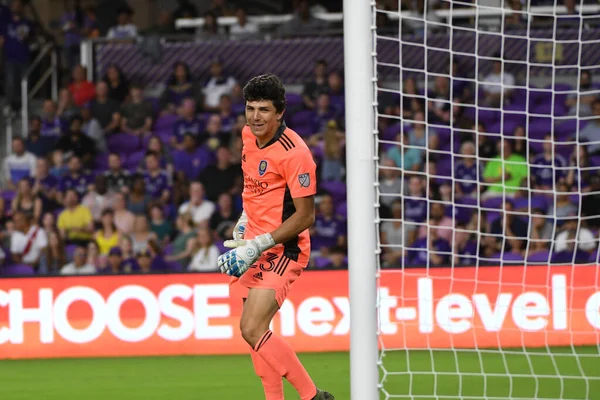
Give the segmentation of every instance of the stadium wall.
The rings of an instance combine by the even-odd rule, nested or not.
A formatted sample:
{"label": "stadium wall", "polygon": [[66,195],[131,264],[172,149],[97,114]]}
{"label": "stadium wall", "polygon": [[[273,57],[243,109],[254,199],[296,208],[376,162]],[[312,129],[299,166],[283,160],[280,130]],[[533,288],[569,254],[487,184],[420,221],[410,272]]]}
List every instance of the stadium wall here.
{"label": "stadium wall", "polygon": [[[247,347],[237,329],[242,304],[234,289],[231,294],[228,280],[221,274],[179,274],[173,275],[74,277],[4,279],[0,281],[0,358],[102,357],[111,356],[188,355],[247,353]],[[548,267],[528,267],[386,270],[382,272],[380,293],[381,331],[387,346],[398,348],[447,348],[596,345],[600,337],[600,279],[596,266]],[[347,271],[307,271],[296,284],[273,324],[274,331],[282,335],[300,352],[347,351],[349,344],[349,304],[347,288]]]}

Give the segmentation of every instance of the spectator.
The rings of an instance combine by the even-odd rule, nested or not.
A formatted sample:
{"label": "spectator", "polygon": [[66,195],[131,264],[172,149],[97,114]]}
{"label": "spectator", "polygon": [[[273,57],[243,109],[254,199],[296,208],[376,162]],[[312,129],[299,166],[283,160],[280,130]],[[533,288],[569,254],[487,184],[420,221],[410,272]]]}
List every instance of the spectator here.
{"label": "spectator", "polygon": [[65,265],[60,271],[60,275],[91,275],[96,274],[96,269],[94,265],[88,264],[87,251],[85,246],[80,245],[75,249],[73,262]]}
{"label": "spectator", "polygon": [[108,67],[104,76],[103,81],[107,84],[108,90],[108,98],[109,98],[115,101],[119,104],[125,102],[130,94],[131,89],[129,83],[118,66],[116,64],[112,64],[108,66]]}
{"label": "spectator", "polygon": [[115,246],[109,250],[107,262],[107,273],[114,274],[118,274],[122,272],[121,268],[123,261],[123,253],[121,247]]}
{"label": "spectator", "polygon": [[79,109],[75,104],[74,99],[70,91],[66,88],[62,88],[59,92],[57,114],[63,121],[68,121],[75,116],[79,114]]}
{"label": "spectator", "polygon": [[[159,163],[160,167],[166,171],[168,176],[173,176],[174,172],[173,161],[172,153],[167,150],[158,136],[150,136],[147,147],[147,152],[153,152],[158,155],[159,159]],[[144,170],[145,168],[145,160],[142,160],[139,169]]]}
{"label": "spectator", "polygon": [[38,196],[33,193],[31,184],[29,179],[23,178],[17,183],[17,192],[11,203],[11,211],[13,214],[20,213],[35,222],[39,221],[42,213],[42,201]]}
{"label": "spectator", "polygon": [[175,262],[182,266],[186,266],[190,264],[195,244],[195,239],[196,233],[194,229],[194,223],[191,218],[191,214],[180,214],[176,220],[176,228],[178,233],[173,242],[173,254],[164,258],[168,262]]}
{"label": "spectator", "polygon": [[422,165],[423,150],[409,145],[408,136],[406,133],[401,133],[397,135],[396,139],[401,146],[396,145],[389,148],[385,155],[392,160],[397,168],[403,169],[406,171],[418,171],[421,169]]}
{"label": "spectator", "polygon": [[100,153],[103,153],[107,151],[107,146],[104,133],[99,123],[91,114],[90,110],[86,107],[82,107],[81,110],[82,125],[81,130],[88,138],[92,139],[95,145],[95,149]]}
{"label": "spectator", "polygon": [[87,250],[87,263],[94,266],[97,271],[105,269],[107,261],[107,255],[101,255],[100,252],[99,246],[96,241],[93,240],[88,243]]}
{"label": "spectator", "polygon": [[120,236],[115,223],[114,212],[109,208],[102,210],[100,222],[100,229],[95,232],[94,239],[98,246],[100,255],[108,256],[111,249],[119,244]]}
{"label": "spectator", "polygon": [[143,176],[146,188],[146,192],[151,198],[156,200],[165,205],[169,201],[171,189],[170,188],[170,180],[166,172],[160,168],[158,154],[151,152],[147,152],[145,158],[146,166],[146,170]]}
{"label": "spectator", "polygon": [[78,64],[80,57],[80,48],[82,37],[87,37],[95,27],[95,21],[90,19],[81,8],[81,1],[78,0],[74,1],[72,10],[67,10],[60,19],[63,35],[64,33],[64,54],[67,61],[67,67],[71,69]]}
{"label": "spectator", "polygon": [[205,111],[218,112],[219,110],[219,103],[222,95],[227,94],[231,94],[233,88],[237,81],[232,77],[224,74],[223,67],[220,61],[213,61],[210,68],[210,77],[203,89],[204,99],[204,107]]}
{"label": "spectator", "polygon": [[62,176],[59,183],[59,193],[57,193],[57,199],[59,203],[63,203],[63,196],[64,192],[70,189],[75,190],[81,199],[87,193],[89,186],[93,184],[92,176],[87,171],[83,170],[80,158],[76,156],[72,156],[69,160],[68,165],[68,173]]}
{"label": "spectator", "polygon": [[574,188],[583,192],[589,192],[590,188],[589,184],[593,176],[593,170],[588,152],[588,147],[583,144],[578,144],[571,155],[569,161],[569,166],[566,178],[566,183],[568,187]]}
{"label": "spectator", "polygon": [[322,196],[318,206],[319,212],[315,219],[315,222],[311,228],[311,246],[322,256],[327,256],[330,249],[336,246],[346,246],[346,221],[338,215],[335,216],[333,200],[331,196],[327,194]]}
{"label": "spectator", "polygon": [[456,197],[458,198],[465,197],[477,197],[479,193],[479,184],[483,179],[483,163],[479,162],[476,157],[476,148],[474,142],[464,142],[460,149],[461,159],[456,163],[454,172]]}
{"label": "spectator", "polygon": [[82,65],[78,65],[74,67],[72,74],[73,81],[68,88],[72,95],[76,106],[81,107],[85,104],[94,99],[95,95],[95,88],[94,84],[86,79],[86,74],[85,70]]}
{"label": "spectator", "polygon": [[212,151],[216,151],[219,146],[226,144],[229,140],[229,135],[222,130],[222,124],[220,116],[217,114],[212,114],[209,118],[207,124],[205,132],[205,140],[204,144]]}
{"label": "spectator", "polygon": [[120,154],[116,153],[110,153],[108,159],[108,169],[103,174],[105,178],[108,192],[113,193],[122,192],[127,193],[132,182],[132,178],[130,172],[122,168],[122,166]]}
{"label": "spectator", "polygon": [[390,207],[392,203],[402,192],[403,183],[400,177],[400,171],[396,169],[393,161],[385,158],[380,169],[380,190],[381,196],[379,201],[383,205],[382,210],[383,216],[389,214],[389,210],[385,209]]}
{"label": "spectator", "polygon": [[121,129],[123,132],[135,135],[143,135],[151,131],[153,120],[152,106],[143,98],[143,92],[141,87],[136,85],[131,85],[130,92],[130,101],[124,105],[121,111],[122,118],[121,121]]}
{"label": "spectator", "polygon": [[152,231],[150,230],[147,217],[144,215],[136,215],[134,224],[134,228],[133,232],[130,236],[132,240],[132,245],[133,253],[136,254],[147,249],[150,240],[156,240],[156,237]]}
{"label": "spectator", "polygon": [[567,260],[574,262],[579,261],[588,261],[589,255],[593,250],[597,249],[598,243],[593,232],[580,224],[580,220],[575,213],[571,213],[567,219],[561,221],[561,228],[555,237],[554,248],[554,252],[559,253],[568,252]]}
{"label": "spectator", "polygon": [[127,197],[127,209],[135,215],[138,216],[147,214],[148,210],[150,204],[152,199],[147,190],[146,189],[146,185],[143,177],[139,176],[141,177],[136,177],[133,181],[132,188]]}
{"label": "spectator", "polygon": [[511,199],[505,199],[503,206],[503,212],[501,212],[499,217],[492,222],[490,228],[490,233],[494,236],[495,246],[495,250],[501,252],[513,252],[522,253],[526,248],[525,240],[527,240],[529,231],[528,222],[526,222],[514,213],[514,206]]}
{"label": "spectator", "polygon": [[122,252],[122,262],[120,268],[121,272],[126,273],[131,273],[135,271],[139,271],[139,265],[137,262],[136,255],[133,249],[133,242],[130,236],[122,236],[119,246]]}
{"label": "spectator", "polygon": [[195,5],[188,0],[178,0],[178,6],[173,12],[173,19],[178,20],[176,19],[189,18],[197,18],[199,14],[197,9]]}
{"label": "spectator", "polygon": [[191,261],[187,269],[193,272],[215,272],[219,270],[217,259],[218,259],[220,253],[217,247],[213,244],[213,240],[209,228],[203,227],[198,229],[192,252],[193,256]]}
{"label": "spectator", "polygon": [[219,104],[219,114],[221,121],[221,127],[222,131],[230,133],[232,130],[236,122],[237,116],[233,114],[231,95],[225,94],[221,96]]}
{"label": "spectator", "polygon": [[88,208],[79,204],[79,196],[75,190],[69,188],[65,195],[65,209],[59,214],[57,226],[62,239],[68,244],[76,244],[84,246],[91,240],[94,229],[92,214]]}
{"label": "spectator", "polygon": [[206,191],[206,197],[211,201],[217,201],[218,197],[223,193],[228,193],[232,194],[240,189],[242,178],[240,164],[232,164],[232,159],[230,150],[224,146],[220,146],[216,152],[216,164],[208,166],[199,174],[199,180],[203,185]]}
{"label": "spectator", "polygon": [[539,209],[534,209],[532,212],[532,219],[529,228],[529,234],[528,238],[529,242],[529,248],[528,250],[530,254],[539,251],[548,250],[553,236],[553,224],[543,211]]}
{"label": "spectator", "polygon": [[126,202],[124,194],[120,193],[115,193],[113,201],[114,219],[117,229],[121,236],[126,236],[130,234],[133,230],[135,216],[133,213],[126,209]]}
{"label": "spectator", "polygon": [[196,30],[196,40],[201,42],[212,41],[216,41],[223,40],[226,38],[219,26],[215,14],[209,11],[208,11],[203,14],[204,20],[204,25]]}
{"label": "spectator", "polygon": [[96,88],[96,97],[88,105],[92,118],[98,121],[102,130],[106,135],[110,135],[119,132],[120,128],[120,119],[121,119],[119,102],[109,97],[108,86],[106,82],[102,81],[97,83]]}
{"label": "spectator", "polygon": [[574,93],[570,93],[567,97],[565,105],[570,108],[569,109],[568,115],[579,115],[579,117],[588,117],[593,115],[592,106],[594,101],[597,97],[597,93],[594,89],[592,75],[590,70],[581,69],[579,79],[579,90]]}
{"label": "spectator", "polygon": [[445,208],[443,204],[438,202],[430,202],[430,211],[428,223],[427,225],[421,225],[419,229],[418,237],[423,238],[428,236],[431,230],[436,230],[437,237],[445,240],[449,243],[452,243],[453,239],[453,232],[456,236],[460,235],[460,232],[455,231],[453,219],[445,214]]}
{"label": "spectator", "polygon": [[531,175],[533,186],[533,188],[553,193],[555,184],[562,178],[564,177],[567,164],[566,160],[559,154],[554,154],[553,144],[551,135],[546,135],[542,144],[543,150],[541,154],[537,154],[530,162],[531,168]]}
{"label": "spectator", "polygon": [[581,143],[585,143],[587,147],[588,154],[592,156],[596,156],[600,155],[600,99],[595,99],[592,104],[592,111],[595,118],[589,121],[585,127],[579,131],[579,137],[575,139]]}
{"label": "spectator", "polygon": [[7,190],[15,190],[16,188],[15,184],[24,178],[33,177],[35,173],[36,157],[25,150],[25,145],[23,139],[19,137],[14,137],[12,141],[12,153],[5,157],[3,164],[3,169]]}
{"label": "spectator", "polygon": [[517,154],[527,159],[528,157],[528,149],[529,145],[528,140],[526,136],[525,128],[520,125],[514,129],[513,134],[514,138],[513,143],[513,153]]}
{"label": "spectator", "polygon": [[54,139],[50,139],[46,137],[41,137],[41,118],[35,116],[30,119],[29,126],[29,132],[26,139],[24,143],[26,151],[33,154],[37,157],[46,157],[52,148],[54,144]]}
{"label": "spectator", "polygon": [[153,203],[150,207],[150,228],[156,237],[159,243],[160,243],[164,246],[167,245],[170,239],[174,232],[173,227],[170,221],[165,218],[163,207],[157,203]]}
{"label": "spectator", "polygon": [[325,266],[325,268],[340,269],[347,268],[347,252],[346,248],[338,246],[334,246],[331,250],[328,257],[329,262]]}
{"label": "spectator", "polygon": [[493,71],[484,78],[482,86],[485,94],[484,103],[485,104],[491,107],[498,107],[503,104],[509,102],[512,94],[513,88],[516,84],[514,76],[503,68],[503,62],[501,54],[496,54],[493,63]]}
{"label": "spectator", "polygon": [[107,193],[106,184],[106,180],[102,174],[95,177],[95,183],[89,187],[88,191],[83,198],[81,203],[88,208],[91,212],[95,223],[100,223],[103,210],[111,206],[111,201],[110,197]]}
{"label": "spectator", "polygon": [[595,175],[591,176],[590,180],[589,193],[582,193],[581,212],[582,218],[585,224],[591,229],[600,230],[600,207],[597,206],[600,204],[600,176],[597,172]]}
{"label": "spectator", "polygon": [[39,196],[42,200],[44,210],[50,208],[52,209],[56,208],[57,191],[59,187],[59,179],[50,173],[48,160],[45,158],[38,158],[36,164],[36,169],[35,176],[33,180],[32,190],[34,195]]}
{"label": "spectator", "polygon": [[[144,30],[141,34],[143,36],[156,36],[161,37],[174,35],[178,33],[175,27],[173,16],[166,9],[162,9],[158,11],[158,16],[155,24],[153,24],[148,28]],[[179,31],[183,33],[193,34],[195,30],[194,28],[188,28],[184,28]]]}
{"label": "spectator", "polygon": [[93,140],[84,134],[82,130],[83,120],[80,116],[76,116],[71,119],[69,132],[61,137],[54,147],[61,150],[68,155],[73,155],[81,159],[84,165],[88,166],[92,164],[96,151],[96,146]]}
{"label": "spectator", "polygon": [[461,76],[461,71],[465,70],[464,66],[459,65],[455,58],[452,64],[452,76],[451,80],[453,90],[453,94],[454,102],[459,103],[466,103],[472,101],[472,82],[468,80],[466,76]]}
{"label": "spectator", "polygon": [[311,13],[309,6],[308,0],[299,0],[296,5],[293,17],[289,22],[281,26],[280,34],[286,36],[313,35],[326,28],[327,24],[322,20],[315,18]]}
{"label": "spectator", "polygon": [[[404,82],[402,89],[401,100],[401,111],[399,114],[408,119],[413,119],[413,113],[417,111],[425,111],[425,104],[424,100],[419,93],[415,79],[412,77],[408,77]],[[392,113],[392,109],[382,110],[386,113]],[[393,104],[397,101],[392,98],[390,103]]]}
{"label": "spectator", "polygon": [[20,105],[18,101],[20,97],[20,84],[25,72],[29,66],[30,58],[30,42],[32,42],[35,33],[33,23],[23,16],[23,0],[13,0],[11,4],[11,16],[6,25],[1,27],[0,36],[0,43],[4,48],[3,56],[5,76],[5,85],[6,105],[15,109],[19,109]]}
{"label": "spectator", "polygon": [[65,157],[61,149],[54,149],[51,156],[52,162],[52,166],[50,170],[50,174],[56,178],[60,180],[69,172],[68,166],[65,163]]}
{"label": "spectator", "polygon": [[[195,100],[198,96],[198,89],[196,84],[194,81],[188,65],[181,61],[178,61],[173,67],[173,72],[161,97],[160,103],[164,114],[176,114],[178,108],[181,106],[185,99],[190,99]],[[195,103],[192,111],[193,111],[195,116]],[[189,103],[186,107],[190,107]]]}
{"label": "spectator", "polygon": [[135,272],[146,273],[150,273],[152,269],[153,256],[150,250],[149,245],[148,248],[136,252],[136,260],[140,270]]}
{"label": "spectator", "polygon": [[558,218],[556,219],[565,218],[571,215],[577,215],[579,211],[578,204],[575,204],[571,201],[570,196],[571,193],[568,186],[564,183],[558,183],[557,188],[556,195],[554,204],[551,204],[548,210],[548,216],[552,218]]}
{"label": "spectator", "polygon": [[120,7],[117,11],[118,15],[117,20],[117,25],[109,29],[107,36],[108,39],[119,40],[131,40],[136,39],[138,35],[137,28],[132,22],[133,10],[128,6],[127,5]]}
{"label": "spectator", "polygon": [[321,177],[323,181],[342,181],[344,173],[343,146],[344,134],[339,131],[337,123],[334,121],[330,121],[323,133],[324,151],[321,167]]}
{"label": "spectator", "polygon": [[235,11],[231,9],[227,4],[227,0],[212,0],[212,5],[210,9],[210,13],[211,12],[216,16],[220,17],[225,16],[233,16]]}
{"label": "spectator", "polygon": [[396,198],[391,205],[391,221],[385,221],[381,223],[381,242],[383,246],[383,263],[384,267],[393,267],[402,266],[402,259],[407,255],[407,250],[415,240],[417,231],[416,225],[404,222],[402,216],[402,200]]}
{"label": "spectator", "polygon": [[326,128],[328,123],[333,120],[337,123],[340,118],[339,112],[335,107],[331,105],[330,97],[328,93],[322,93],[318,95],[314,112],[313,127],[313,132],[321,132]]}
{"label": "spectator", "polygon": [[45,100],[42,107],[42,112],[40,134],[44,137],[49,137],[53,139],[57,139],[61,136],[64,129],[65,128],[63,122],[59,116],[58,117],[57,106],[55,102],[51,100]]}
{"label": "spectator", "polygon": [[170,139],[170,143],[172,147],[178,150],[183,150],[183,139],[186,134],[192,134],[196,140],[199,140],[204,128],[201,120],[196,115],[196,106],[195,101],[191,98],[185,98],[182,102],[180,112],[180,118],[175,123],[173,127],[173,135]]}
{"label": "spectator", "polygon": [[414,121],[410,129],[408,129],[409,145],[417,147],[419,149],[426,150],[424,149],[435,150],[438,148],[439,141],[435,130],[429,127],[425,122],[425,117],[424,112],[418,111],[413,114]]}
{"label": "spectator", "polygon": [[48,244],[48,240],[45,230],[37,225],[31,216],[20,211],[16,211],[13,215],[14,228],[10,236],[10,249],[13,261],[18,264],[26,264],[36,269],[38,274],[48,274],[48,269],[46,255]]}
{"label": "spectator", "polygon": [[313,78],[304,85],[302,94],[304,106],[308,109],[314,109],[316,105],[315,102],[319,94],[323,93],[328,91],[327,72],[328,65],[326,60],[318,60],[315,65]]}
{"label": "spectator", "polygon": [[328,91],[332,104],[338,104],[343,105],[345,100],[344,95],[344,83],[343,78],[338,71],[331,71],[328,76],[328,86],[329,90]]}
{"label": "spectator", "polygon": [[506,195],[512,197],[522,187],[524,179],[528,177],[528,170],[525,158],[512,152],[512,144],[508,139],[504,139],[498,142],[498,151],[500,155],[489,161],[485,167],[483,175],[487,188],[486,192],[482,195],[488,198]]}
{"label": "spectator", "polygon": [[197,146],[196,139],[192,134],[186,134],[183,139],[183,147],[181,151],[177,150],[174,153],[174,166],[177,178],[179,179],[192,180],[196,179],[212,160],[213,155],[205,146],[199,147]]}
{"label": "spectator", "polygon": [[41,226],[46,232],[48,234],[51,232],[56,230],[56,222],[54,214],[51,212],[46,212],[43,214]]}
{"label": "spectator", "polygon": [[56,230],[48,230],[47,233],[48,238],[47,257],[47,262],[46,262],[49,275],[50,274],[55,274],[65,265],[67,260],[66,256],[65,247],[60,236]]}
{"label": "spectator", "polygon": [[426,221],[428,217],[427,213],[428,209],[427,202],[424,198],[425,196],[425,186],[423,178],[419,176],[412,176],[408,182],[408,194],[404,199],[404,207],[403,212],[404,220],[407,221],[422,223]]}
{"label": "spectator", "polygon": [[[476,137],[470,137],[466,140],[479,141],[478,148],[478,155],[481,160],[487,161],[492,159],[498,156],[498,144],[494,140],[490,139],[490,135],[486,134],[486,129],[484,124],[480,122],[476,125],[473,125],[472,130],[476,131],[475,132]],[[461,141],[464,143],[465,140]]]}
{"label": "spectator", "polygon": [[259,26],[252,22],[247,20],[247,14],[245,8],[239,6],[236,11],[236,16],[237,20],[236,23],[230,26],[230,38],[234,40],[249,40],[258,38],[259,30]]}
{"label": "spectator", "polygon": [[221,193],[218,198],[217,209],[212,215],[209,222],[210,229],[213,231],[216,238],[222,241],[227,240],[233,237],[233,230],[239,218],[239,213],[234,212],[232,198],[229,193]]}
{"label": "spectator", "polygon": [[194,226],[198,227],[207,224],[216,208],[214,203],[204,198],[205,196],[204,186],[198,181],[193,181],[189,187],[190,200],[179,207],[178,214],[188,214],[191,216]]}
{"label": "spectator", "polygon": [[448,124],[450,120],[450,113],[451,109],[450,104],[450,83],[448,78],[444,76],[435,76],[433,90],[428,97],[435,100],[428,100],[428,116],[427,120],[431,123]]}

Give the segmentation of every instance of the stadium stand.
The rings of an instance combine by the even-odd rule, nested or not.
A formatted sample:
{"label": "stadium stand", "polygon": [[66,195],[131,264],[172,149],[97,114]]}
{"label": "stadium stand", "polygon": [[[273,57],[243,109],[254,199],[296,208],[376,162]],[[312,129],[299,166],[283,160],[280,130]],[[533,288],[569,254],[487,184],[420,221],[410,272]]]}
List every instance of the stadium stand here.
{"label": "stadium stand", "polygon": [[[318,35],[321,30],[339,28],[339,23],[315,18],[306,0],[299,0],[287,24],[279,26],[257,24],[247,17],[247,10],[224,6],[225,1],[204,13],[200,28],[175,29],[174,20],[195,18],[201,15],[193,5],[162,13],[157,25],[142,33],[131,22],[132,9],[122,8],[107,34],[113,42],[99,41],[94,82],[78,62],[80,41],[101,35],[93,8],[64,14],[64,64],[71,78],[61,89],[58,104],[47,98],[40,112],[29,117],[29,131],[12,140],[12,151],[2,164],[3,185],[0,200],[2,223],[2,275],[216,271],[216,260],[241,211],[241,130],[245,124],[241,89],[249,76],[268,71],[279,74],[289,87],[286,121],[308,142],[318,166],[318,216],[312,229],[313,251],[312,268],[345,268],[346,196],[345,182],[343,56],[341,36],[290,38],[285,42],[244,42],[265,35]],[[379,111],[406,120],[392,125],[389,118],[380,120],[383,138],[402,141],[409,147],[382,145],[383,165],[406,169],[404,175],[392,169],[381,170],[381,193],[405,193],[413,198],[404,205],[391,195],[382,203],[382,217],[393,216],[404,221],[382,223],[381,239],[384,244],[404,243],[414,250],[385,251],[381,258],[385,267],[422,265],[428,256],[427,232],[410,224],[426,219],[425,192],[433,199],[455,200],[454,208],[431,203],[430,218],[436,249],[456,249],[461,266],[473,264],[475,257],[483,256],[491,262],[523,262],[524,242],[531,239],[535,247],[527,261],[544,263],[571,259],[596,260],[599,223],[600,147],[583,143],[600,141],[600,122],[582,120],[578,146],[549,146],[541,140],[523,146],[524,124],[532,138],[544,139],[549,132],[547,118],[526,119],[525,101],[536,114],[561,116],[576,113],[574,97],[522,88],[505,94],[509,101],[500,105],[497,87],[486,83],[518,81],[521,72],[516,64],[489,63],[485,77],[469,76],[470,62],[455,56],[451,80],[441,75],[427,87],[418,74],[404,76],[403,94],[382,93]],[[498,155],[518,163],[531,162],[531,170],[521,164],[509,172],[517,187],[529,179],[539,192],[557,186],[561,193],[556,202],[544,194],[529,196],[517,191],[504,203],[496,195],[503,189],[496,179]],[[600,99],[584,91],[598,88],[593,71],[582,73],[580,83],[567,76],[554,90],[581,89],[580,115],[600,117]],[[454,229],[477,226],[472,210],[478,175],[491,186],[483,193],[488,218],[479,222],[481,242]],[[16,100],[11,80],[18,73],[20,44],[16,40],[10,52],[8,36],[5,40],[8,105]],[[169,42],[156,49],[130,42],[131,38],[172,34],[193,35],[195,41]],[[503,211],[535,209],[533,218],[515,217],[507,219],[516,240],[498,240]],[[473,105],[477,97],[484,106],[516,111],[499,121],[499,112],[481,109],[475,126],[475,107],[450,106],[452,101]],[[2,33],[18,22],[19,0],[12,10],[0,8]],[[586,216],[578,249],[567,243],[576,216]],[[573,139],[572,121],[555,126],[555,140]],[[433,54],[428,67],[442,74],[448,58]],[[554,214],[567,218],[554,238],[548,225]],[[405,26],[407,42],[423,36],[422,26]],[[384,15],[377,21],[390,32],[397,28],[397,23]],[[402,2],[406,10],[419,13],[419,2]],[[275,45],[286,54],[277,59],[268,56]],[[479,44],[491,52],[497,47],[492,39]],[[524,28],[519,18],[507,20],[515,30]],[[450,260],[438,255],[431,265],[450,264]],[[490,160],[480,166],[470,157],[476,154]],[[397,53],[397,47],[380,49],[381,55]],[[381,77],[392,79],[394,72],[381,69]],[[442,31],[429,44],[448,39]],[[580,189],[597,193],[583,198],[577,193]],[[392,12],[399,2],[382,2]],[[419,49],[406,46],[404,57]],[[473,21],[457,19],[452,23],[469,24]],[[424,103],[423,93],[436,100]],[[158,63],[149,63],[148,58],[157,56]],[[449,177],[459,180],[453,189]],[[427,171],[431,180],[417,173]]]}

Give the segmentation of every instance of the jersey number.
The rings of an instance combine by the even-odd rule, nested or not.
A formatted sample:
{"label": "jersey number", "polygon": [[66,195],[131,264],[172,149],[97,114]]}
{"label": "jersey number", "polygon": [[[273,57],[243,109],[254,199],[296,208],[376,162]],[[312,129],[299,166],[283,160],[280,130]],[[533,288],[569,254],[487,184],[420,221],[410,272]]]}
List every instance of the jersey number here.
{"label": "jersey number", "polygon": [[263,263],[260,264],[260,269],[263,271],[267,272],[271,272],[275,267],[275,261],[278,257],[278,255],[270,252],[266,254],[266,262],[268,262],[268,266],[267,266]]}

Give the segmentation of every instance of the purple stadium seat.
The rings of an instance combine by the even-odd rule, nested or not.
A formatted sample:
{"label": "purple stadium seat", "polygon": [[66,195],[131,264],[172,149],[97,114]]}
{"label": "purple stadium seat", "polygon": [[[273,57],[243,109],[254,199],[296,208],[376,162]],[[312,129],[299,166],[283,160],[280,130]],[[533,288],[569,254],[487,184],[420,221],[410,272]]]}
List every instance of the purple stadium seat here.
{"label": "purple stadium seat", "polygon": [[478,114],[479,116],[479,122],[482,122],[486,127],[495,123],[499,120],[501,116],[501,112],[500,111],[484,109],[480,109]]}
{"label": "purple stadium seat", "polygon": [[346,186],[345,182],[330,181],[328,182],[323,182],[320,187],[325,191],[331,195],[335,203],[343,202],[346,198]]}
{"label": "purple stadium seat", "polygon": [[560,121],[557,120],[554,126],[554,133],[556,141],[564,141],[568,140],[574,136],[576,132],[577,128],[577,120],[573,119],[564,120]]}
{"label": "purple stadium seat", "polygon": [[107,141],[108,148],[111,152],[115,152],[128,154],[132,153],[141,148],[141,140],[139,137],[129,134],[121,133],[109,137]]}
{"label": "purple stadium seat", "polygon": [[499,196],[500,197],[493,197],[483,200],[481,206],[482,208],[493,209],[501,209],[503,205],[503,198]]}
{"label": "purple stadium seat", "polygon": [[31,276],[36,274],[32,266],[21,264],[15,264],[13,265],[8,265],[3,268],[3,275],[7,277],[24,276]]}
{"label": "purple stadium seat", "polygon": [[335,212],[336,214],[345,218],[347,218],[347,202],[345,201],[342,202],[337,204],[335,208]]}
{"label": "purple stadium seat", "polygon": [[568,110],[564,104],[551,104],[551,98],[539,104],[538,104],[529,111],[533,114],[538,114],[558,116],[563,116],[567,114]]}
{"label": "purple stadium seat", "polygon": [[218,249],[220,253],[224,253],[225,252],[229,249],[224,246],[224,241],[216,241],[214,244]]}
{"label": "purple stadium seat", "polygon": [[291,108],[300,107],[303,103],[302,95],[293,93],[287,93],[286,96],[286,101],[287,107]]}
{"label": "purple stadium seat", "polygon": [[107,170],[108,168],[108,158],[109,154],[107,153],[101,153],[96,155],[94,162],[95,168],[99,170]]}
{"label": "purple stadium seat", "polygon": [[549,263],[550,261],[550,252],[547,250],[542,250],[528,255],[527,260],[528,263]]}
{"label": "purple stadium seat", "polygon": [[318,256],[313,258],[314,267],[317,268],[323,268],[327,266],[330,262],[330,260],[326,257],[325,257]]}
{"label": "purple stadium seat", "polygon": [[590,159],[590,165],[596,167],[600,166],[600,155],[596,155],[598,156],[591,156]]}
{"label": "purple stadium seat", "polygon": [[552,130],[552,122],[551,118],[531,118],[529,125],[529,129],[528,133],[530,138],[539,139],[543,139],[546,135],[551,134]]}
{"label": "purple stadium seat", "polygon": [[65,248],[65,255],[67,259],[68,260],[72,260],[76,249],[78,247],[75,245],[66,245]]}
{"label": "purple stadium seat", "polygon": [[128,155],[125,159],[123,165],[123,167],[130,171],[134,171],[137,170],[137,169],[144,158],[145,154],[146,153],[142,150],[143,151],[137,151]]}
{"label": "purple stadium seat", "polygon": [[505,252],[501,253],[497,253],[491,256],[491,258],[495,260],[498,260],[502,263],[519,263],[524,261],[523,257],[518,253],[508,252]]}
{"label": "purple stadium seat", "polygon": [[338,110],[339,112],[344,113],[345,111],[345,100],[344,96],[331,96],[330,99],[330,104]]}
{"label": "purple stadium seat", "polygon": [[173,125],[174,125],[178,118],[178,116],[176,115],[164,115],[160,117],[159,117],[156,122],[154,126],[154,130],[156,131],[168,129],[173,129]]}
{"label": "purple stadium seat", "polygon": [[167,269],[167,271],[174,272],[182,272],[184,269],[184,267],[179,263],[175,261],[171,261],[166,263]]}
{"label": "purple stadium seat", "polygon": [[401,125],[402,124],[398,123],[390,126],[384,129],[381,135],[381,139],[386,140],[392,141],[396,140],[396,136],[401,132]]}

